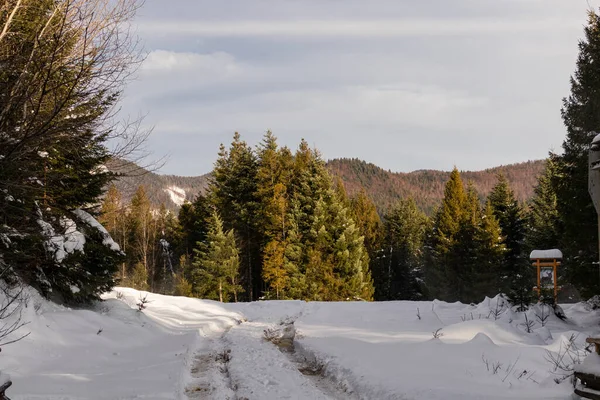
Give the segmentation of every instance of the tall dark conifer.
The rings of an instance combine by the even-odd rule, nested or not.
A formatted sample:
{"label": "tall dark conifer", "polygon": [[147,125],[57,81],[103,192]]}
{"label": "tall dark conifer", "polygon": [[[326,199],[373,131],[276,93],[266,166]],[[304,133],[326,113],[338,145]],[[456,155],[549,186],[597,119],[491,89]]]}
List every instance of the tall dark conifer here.
{"label": "tall dark conifer", "polygon": [[259,203],[257,196],[257,171],[258,165],[256,157],[251,148],[241,138],[237,131],[228,151],[222,144],[209,186],[209,197],[223,219],[223,224],[227,230],[233,229],[239,237],[241,277],[248,301],[260,297],[263,287],[261,280],[260,234],[257,224],[258,209]]}
{"label": "tall dark conifer", "polygon": [[546,162],[545,168],[543,172],[538,178],[533,197],[530,202],[527,217],[527,223],[526,246],[528,251],[539,249],[551,249],[560,247],[560,239],[561,225],[560,216],[557,207],[557,197],[552,182],[556,174],[555,167],[553,160],[550,157]]}
{"label": "tall dark conifer", "polygon": [[384,232],[384,240],[373,270],[376,300],[418,300],[427,296],[426,288],[421,284],[423,276],[423,245],[429,222],[427,217],[416,205],[414,199],[410,198],[405,200],[400,200],[385,217]]}
{"label": "tall dark conifer", "polygon": [[526,306],[529,302],[530,293],[534,284],[528,257],[525,246],[526,223],[524,211],[516,199],[512,190],[507,180],[503,174],[499,174],[497,183],[492,190],[488,198],[496,218],[498,219],[504,240],[504,244],[506,248],[499,272],[500,282],[500,287],[504,293],[508,294],[513,303],[517,303],[522,307]]}
{"label": "tall dark conifer", "polygon": [[584,30],[585,37],[579,43],[579,53],[575,72],[571,78],[571,94],[563,99],[562,116],[568,134],[563,144],[563,154],[550,156],[556,167],[556,173],[552,179],[557,198],[557,205],[562,227],[560,238],[560,247],[565,257],[564,263],[569,281],[579,288],[584,297],[596,294],[600,291],[600,285],[597,272],[598,266],[593,264],[598,261],[598,240],[597,215],[587,190],[588,184],[588,152],[592,139],[600,130],[600,75],[597,68],[600,63],[600,16],[591,9],[588,15],[588,23]]}

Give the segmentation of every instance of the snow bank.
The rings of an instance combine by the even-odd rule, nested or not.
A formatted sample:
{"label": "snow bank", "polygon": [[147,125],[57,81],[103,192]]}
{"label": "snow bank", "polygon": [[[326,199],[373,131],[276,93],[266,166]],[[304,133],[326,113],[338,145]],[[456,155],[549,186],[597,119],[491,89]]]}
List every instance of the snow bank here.
{"label": "snow bank", "polygon": [[[23,310],[23,320],[30,323],[19,332],[32,332],[27,338],[2,348],[0,370],[10,372],[13,383],[8,394],[11,399],[101,399],[105,400],[143,398],[154,399],[183,399],[181,382],[185,367],[185,360],[197,342],[236,324],[243,316],[211,301],[156,295],[125,288],[118,288],[104,296],[106,300],[91,310],[73,310],[45,301],[33,290],[29,291],[29,300]],[[144,312],[138,312],[136,304],[140,297],[147,295],[149,302]]]}
{"label": "snow bank", "polygon": [[[569,385],[558,385],[554,382],[555,374],[550,372],[551,366],[546,360],[546,351],[559,351],[558,340],[563,340],[562,332],[569,336],[574,324],[562,321],[551,314],[542,327],[534,315],[541,310],[534,307],[529,314],[535,320],[532,332],[528,333],[524,326],[526,314],[513,312],[506,307],[496,318],[489,312],[506,306],[501,298],[496,297],[475,305],[440,302],[409,302],[313,304],[296,322],[301,347],[325,362],[327,373],[336,381],[344,381],[364,398],[391,399],[402,398],[451,399],[563,399],[573,391]],[[433,332],[440,328],[442,337],[433,340]],[[501,365],[497,373],[493,372],[493,364]],[[421,318],[415,316],[418,307]]]}

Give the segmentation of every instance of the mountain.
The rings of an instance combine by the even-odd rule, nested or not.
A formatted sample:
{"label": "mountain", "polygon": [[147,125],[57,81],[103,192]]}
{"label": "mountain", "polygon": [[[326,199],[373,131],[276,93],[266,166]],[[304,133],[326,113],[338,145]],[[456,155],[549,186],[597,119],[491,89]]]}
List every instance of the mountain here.
{"label": "mountain", "polygon": [[193,177],[187,177],[172,175],[162,175],[138,166],[133,163],[120,160],[113,160],[107,166],[109,170],[121,175],[114,183],[117,188],[121,193],[125,202],[128,203],[131,199],[139,186],[143,185],[152,204],[157,208],[163,203],[168,210],[175,211],[186,201],[192,201],[199,193],[203,193],[206,189],[208,185],[209,174]]}
{"label": "mountain", "polygon": [[[333,175],[341,178],[349,195],[354,195],[364,187],[380,211],[386,210],[400,198],[412,196],[420,208],[429,214],[440,204],[444,194],[444,186],[451,172],[432,170],[420,170],[408,173],[397,173],[385,170],[373,164],[357,159],[335,159],[328,162],[328,168]],[[538,175],[542,173],[545,163],[542,159],[492,168],[481,171],[460,171],[464,182],[472,181],[482,201],[487,196],[495,184],[497,172],[502,172],[510,183],[518,200],[524,202],[528,201],[532,196]]]}
{"label": "mountain", "polygon": [[[420,208],[429,214],[439,205],[444,193],[444,186],[451,172],[432,170],[420,170],[408,173],[398,173],[385,170],[373,164],[357,159],[333,159],[326,164],[333,175],[341,178],[349,195],[354,195],[364,188],[373,200],[380,212],[385,211],[400,198],[412,196]],[[125,201],[129,201],[139,186],[144,185],[148,195],[155,207],[159,207],[163,202],[169,210],[176,210],[186,200],[191,201],[199,194],[206,190],[210,174],[193,177],[186,177],[171,175],[161,175],[128,162],[114,161],[107,166],[110,170],[123,175],[114,183],[122,193]],[[464,182],[472,181],[482,200],[487,196],[496,182],[496,174],[502,171],[510,183],[519,201],[526,202],[532,197],[537,178],[544,168],[544,160],[537,160],[492,168],[481,171],[461,171]]]}

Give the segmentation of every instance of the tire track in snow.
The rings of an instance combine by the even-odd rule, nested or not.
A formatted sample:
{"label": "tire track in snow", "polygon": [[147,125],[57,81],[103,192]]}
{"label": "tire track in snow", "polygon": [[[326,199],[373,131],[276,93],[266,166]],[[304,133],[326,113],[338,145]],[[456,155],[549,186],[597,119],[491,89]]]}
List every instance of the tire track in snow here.
{"label": "tire track in snow", "polygon": [[292,317],[282,320],[280,324],[272,328],[266,329],[264,333],[265,338],[279,348],[279,350],[296,368],[325,398],[337,400],[357,400],[359,399],[345,381],[335,379],[336,374],[329,374],[327,363],[320,359],[313,353],[309,351],[295,341],[296,331],[294,324],[296,318]]}
{"label": "tire track in snow", "polygon": [[282,351],[297,367],[299,372],[309,379],[315,387],[328,397],[335,400],[359,400],[360,398],[355,392],[344,384],[334,379],[332,375],[328,374],[327,367],[324,361],[318,359],[315,355],[304,348],[295,344],[293,348],[289,350],[282,349]]}
{"label": "tire track in snow", "polygon": [[235,388],[232,385],[229,373],[228,367],[231,350],[227,348],[224,338],[232,327],[228,327],[218,338],[209,338],[204,340],[201,346],[196,349],[189,359],[188,379],[184,386],[184,398],[191,400],[236,400]]}
{"label": "tire track in snow", "polygon": [[229,366],[232,385],[235,389],[238,400],[267,400],[300,399],[323,400],[337,399],[337,397],[332,397],[320,390],[311,380],[299,371],[297,365],[293,362],[273,344],[265,340],[263,336],[264,330],[272,325],[262,322],[248,322],[242,325],[232,328],[225,338],[231,351],[231,360]]}

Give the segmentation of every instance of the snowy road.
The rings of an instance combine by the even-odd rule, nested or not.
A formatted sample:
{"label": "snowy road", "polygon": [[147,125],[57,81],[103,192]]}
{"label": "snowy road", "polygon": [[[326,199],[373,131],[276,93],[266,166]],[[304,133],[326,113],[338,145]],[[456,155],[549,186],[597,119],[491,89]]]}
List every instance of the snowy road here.
{"label": "snowy road", "polygon": [[273,321],[287,318],[288,314],[284,313],[269,313],[269,317],[260,321],[246,321],[227,330],[217,339],[205,341],[195,353],[190,372],[191,378],[187,384],[184,391],[189,399],[259,399],[270,400],[287,399],[294,400],[307,399],[322,400],[353,399],[352,394],[339,389],[322,376],[314,374],[303,355],[295,352],[292,348],[281,348],[265,339],[264,331],[274,326]]}
{"label": "snowy road", "polygon": [[[141,313],[135,309],[141,293],[131,289],[121,288],[107,296],[107,300],[95,310],[72,310],[54,305],[34,296],[24,315],[32,335],[3,349],[0,358],[0,370],[11,373],[14,384],[7,393],[14,400],[61,400],[206,399],[227,400],[314,399],[440,400],[487,399],[569,399],[572,389],[568,381],[556,385],[557,374],[546,361],[547,352],[558,354],[571,334],[577,335],[576,343],[581,345],[588,334],[599,334],[600,315],[579,305],[564,307],[569,320],[564,322],[551,315],[543,327],[538,321],[529,334],[523,326],[524,315],[505,310],[496,318],[489,317],[497,302],[489,299],[476,306],[438,302],[320,303],[296,301],[231,304],[150,294],[148,307]],[[293,347],[275,344],[265,339],[265,330],[286,330],[292,320],[296,333]],[[539,309],[532,309],[527,318],[534,320]],[[441,328],[442,336],[434,340],[432,332]],[[487,365],[501,365],[496,373]]]}

